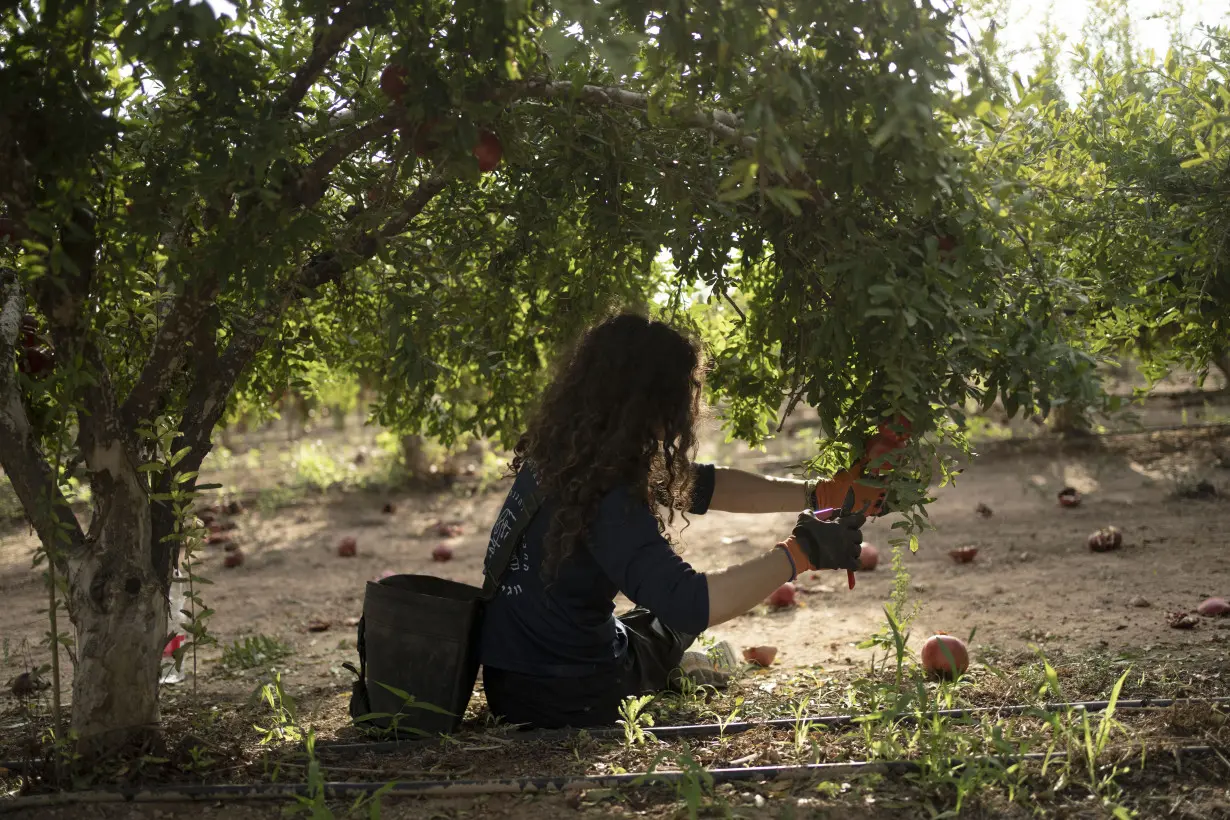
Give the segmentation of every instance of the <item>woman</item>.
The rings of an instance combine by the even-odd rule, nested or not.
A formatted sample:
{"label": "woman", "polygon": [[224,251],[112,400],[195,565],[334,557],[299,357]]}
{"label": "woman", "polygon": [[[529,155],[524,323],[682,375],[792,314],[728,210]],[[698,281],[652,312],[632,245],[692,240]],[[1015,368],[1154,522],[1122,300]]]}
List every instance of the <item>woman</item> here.
{"label": "woman", "polygon": [[[849,501],[875,515],[882,511],[883,492],[844,475],[816,485],[691,463],[701,399],[703,362],[698,344],[664,323],[625,313],[603,321],[586,332],[559,371],[514,453],[516,479],[494,528],[488,559],[521,523],[525,530],[505,569],[487,566],[500,587],[483,620],[480,657],[487,700],[493,713],[507,721],[545,727],[613,724],[624,697],[666,689],[686,650],[698,633],[748,611],[783,583],[810,569],[857,569],[864,515],[856,513],[825,523],[803,512],[790,537],[750,560],[718,572],[698,573],[676,554],[664,533],[676,510],[763,513],[838,507]],[[614,598],[622,592],[638,607],[615,618]]]}

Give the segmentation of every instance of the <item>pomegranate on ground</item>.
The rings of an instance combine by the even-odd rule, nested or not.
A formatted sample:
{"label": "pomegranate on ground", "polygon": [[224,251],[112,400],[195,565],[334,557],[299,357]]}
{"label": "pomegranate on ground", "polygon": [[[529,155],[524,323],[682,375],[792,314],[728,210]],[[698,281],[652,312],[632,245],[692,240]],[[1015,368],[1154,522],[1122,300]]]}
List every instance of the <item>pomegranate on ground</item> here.
{"label": "pomegranate on ground", "polygon": [[337,548],[337,554],[341,557],[354,557],[357,553],[357,541],[355,537],[351,536],[342,538]]}
{"label": "pomegranate on ground", "polygon": [[757,646],[744,648],[742,654],[745,661],[762,667],[769,667],[773,662],[777,653],[777,647],[771,646]]}
{"label": "pomegranate on ground", "polygon": [[1197,611],[1201,616],[1211,617],[1224,616],[1230,613],[1230,602],[1223,598],[1214,597],[1205,600],[1197,607]]}
{"label": "pomegranate on ground", "polygon": [[1122,543],[1122,533],[1117,527],[1111,526],[1099,530],[1088,537],[1087,544],[1090,550],[1096,552],[1106,552],[1118,549]]}
{"label": "pomegranate on ground", "polygon": [[452,548],[445,544],[440,544],[435,547],[432,552],[432,558],[434,561],[443,562],[451,560],[453,556],[453,552]]}
{"label": "pomegranate on ground", "polygon": [[979,550],[978,547],[968,546],[955,549],[949,551],[949,556],[957,563],[969,563],[973,561],[977,555]]}
{"label": "pomegranate on ground", "polygon": [[927,639],[922,649],[922,660],[924,668],[929,676],[953,679],[967,670],[969,662],[968,651],[964,642],[958,638],[941,633]]}
{"label": "pomegranate on ground", "polygon": [[1058,501],[1061,507],[1077,507],[1081,502],[1081,495],[1075,488],[1069,487],[1064,487],[1058,494]]}
{"label": "pomegranate on ground", "polygon": [[787,582],[771,593],[767,600],[768,605],[777,608],[784,608],[794,606],[796,602],[796,588],[793,583]]}

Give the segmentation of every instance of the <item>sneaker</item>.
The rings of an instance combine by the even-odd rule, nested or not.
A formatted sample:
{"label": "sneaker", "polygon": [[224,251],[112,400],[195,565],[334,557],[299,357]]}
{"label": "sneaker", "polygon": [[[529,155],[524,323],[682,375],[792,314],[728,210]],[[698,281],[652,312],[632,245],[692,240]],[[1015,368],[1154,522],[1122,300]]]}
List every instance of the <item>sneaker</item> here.
{"label": "sneaker", "polygon": [[733,648],[728,641],[723,641],[705,652],[693,651],[685,652],[680,663],[680,671],[698,685],[707,685],[719,689],[726,688],[733,673],[738,667]]}

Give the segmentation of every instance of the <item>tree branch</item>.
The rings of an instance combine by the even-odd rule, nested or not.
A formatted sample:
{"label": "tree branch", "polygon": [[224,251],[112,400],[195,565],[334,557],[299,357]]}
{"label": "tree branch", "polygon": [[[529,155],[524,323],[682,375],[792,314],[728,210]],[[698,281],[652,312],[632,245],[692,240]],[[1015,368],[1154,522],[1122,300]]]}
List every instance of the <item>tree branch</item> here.
{"label": "tree branch", "polygon": [[8,268],[0,268],[0,462],[41,542],[55,552],[80,550],[84,545],[85,537],[67,501],[60,491],[57,478],[40,448],[21,398],[15,365],[16,349],[25,303],[16,272]]}
{"label": "tree branch", "polygon": [[348,157],[371,142],[392,132],[399,122],[396,117],[385,115],[365,124],[332,142],[330,147],[326,150],[303,171],[294,190],[294,198],[301,207],[310,208],[322,198],[327,189],[325,181],[329,174]]}
{"label": "tree branch", "polygon": [[[508,101],[519,99],[565,100],[574,99],[590,105],[612,108],[620,107],[645,112],[649,110],[650,100],[649,95],[616,87],[589,85],[575,86],[569,82],[552,82],[542,78],[506,85],[501,95]],[[686,127],[709,131],[727,143],[748,152],[754,152],[759,144],[757,137],[739,132],[743,121],[735,114],[721,109],[701,109],[687,112],[679,121]],[[818,204],[827,207],[831,201],[818,184],[800,168],[783,175],[787,184],[807,192]]]}
{"label": "tree branch", "polygon": [[209,281],[194,288],[190,283],[174,302],[159,328],[150,354],[137,381],[121,408],[123,419],[130,429],[156,415],[159,403],[170,389],[172,382],[181,370],[190,351],[189,340],[193,338],[201,321],[217,294],[218,288],[216,277],[208,277]]}
{"label": "tree branch", "polygon": [[220,354],[214,349],[198,350],[184,420],[180,429],[183,435],[179,443],[191,449],[180,465],[183,471],[196,471],[210,450],[212,432],[224,414],[228,397],[243,371],[249,366],[294,300],[340,278],[342,274],[374,256],[384,240],[404,232],[409,224],[447,185],[448,178],[437,176],[423,181],[403,203],[399,211],[375,232],[366,232],[354,238],[344,250],[321,255],[305,265],[272,296],[267,307],[235,323],[232,336],[225,350]]}
{"label": "tree branch", "polygon": [[368,4],[367,0],[354,0],[345,4],[332,23],[315,33],[312,51],[275,104],[275,112],[283,114],[297,107],[308,91],[346,42],[363,23]]}
{"label": "tree branch", "polygon": [[[621,107],[647,112],[650,102],[649,95],[616,87],[585,85],[578,87],[570,82],[553,82],[539,78],[508,85],[508,93],[511,99],[526,98],[549,100],[576,99],[588,104],[606,107]],[[734,113],[718,109],[688,111],[681,121],[689,127],[707,130],[729,143],[752,152],[758,144],[756,137],[739,133],[741,121]]]}

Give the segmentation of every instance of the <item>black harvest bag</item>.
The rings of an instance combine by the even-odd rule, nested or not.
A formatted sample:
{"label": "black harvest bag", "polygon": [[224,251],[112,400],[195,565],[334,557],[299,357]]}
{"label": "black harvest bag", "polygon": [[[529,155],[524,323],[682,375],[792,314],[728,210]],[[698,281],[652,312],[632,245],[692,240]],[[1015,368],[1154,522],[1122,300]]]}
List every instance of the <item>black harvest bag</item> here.
{"label": "black harvest bag", "polygon": [[352,687],[350,714],[356,726],[368,732],[394,738],[455,732],[461,723],[477,678],[479,632],[486,603],[498,593],[499,581],[543,500],[536,487],[527,497],[511,496],[521,502],[521,509],[508,524],[503,513],[493,532],[484,574],[484,588],[425,575],[397,575],[367,583],[357,639],[360,668],[344,665],[358,676]]}

